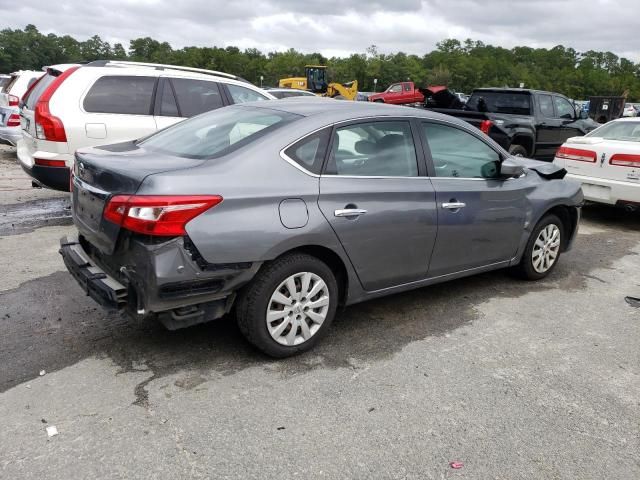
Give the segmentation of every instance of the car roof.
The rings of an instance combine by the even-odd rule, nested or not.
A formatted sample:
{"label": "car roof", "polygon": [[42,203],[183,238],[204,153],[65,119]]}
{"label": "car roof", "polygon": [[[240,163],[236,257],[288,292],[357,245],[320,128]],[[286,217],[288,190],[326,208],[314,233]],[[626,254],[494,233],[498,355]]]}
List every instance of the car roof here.
{"label": "car roof", "polygon": [[380,103],[342,100],[338,100],[319,97],[308,97],[304,96],[281,99],[276,102],[270,102],[266,105],[264,101],[242,103],[237,106],[244,107],[261,107],[307,117],[331,117],[331,121],[338,121],[354,119],[365,117],[376,117],[380,116],[435,119],[442,120],[469,128],[469,124],[454,117],[423,109],[403,106],[398,106]]}
{"label": "car roof", "polygon": [[84,67],[114,69],[133,70],[145,72],[149,73],[154,72],[158,75],[166,72],[183,76],[198,78],[214,78],[218,81],[222,80],[227,81],[229,80],[238,82],[240,84],[247,83],[253,85],[241,77],[223,72],[177,65],[162,64],[139,62],[116,60],[97,60],[81,65]]}
{"label": "car roof", "polygon": [[268,91],[287,92],[302,92],[303,94],[316,95],[311,92],[307,90],[303,90],[291,88],[281,87],[269,87],[264,89]]}
{"label": "car roof", "polygon": [[558,95],[565,96],[561,94],[556,92],[545,91],[532,89],[520,88],[482,87],[484,88],[477,88],[473,90],[472,94],[478,92],[495,92],[518,93],[534,93],[539,94]]}

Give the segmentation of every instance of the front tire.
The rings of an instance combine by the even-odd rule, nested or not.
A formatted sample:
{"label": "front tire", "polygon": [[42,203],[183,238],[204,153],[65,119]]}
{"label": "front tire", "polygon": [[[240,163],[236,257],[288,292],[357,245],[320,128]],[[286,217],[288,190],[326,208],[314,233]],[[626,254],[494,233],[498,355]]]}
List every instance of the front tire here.
{"label": "front tire", "polygon": [[328,329],[335,316],[338,302],[338,288],[335,276],[327,265],[315,257],[300,253],[294,253],[282,257],[269,264],[259,272],[252,282],[242,291],[238,300],[237,319],[240,330],[249,342],[267,355],[278,358],[284,358],[312,349]]}
{"label": "front tire", "polygon": [[560,254],[564,240],[564,228],[561,220],[555,214],[546,214],[538,223],[533,230],[531,234],[519,265],[515,269],[516,273],[522,278],[529,280],[539,280],[549,275],[556,266],[559,260]]}

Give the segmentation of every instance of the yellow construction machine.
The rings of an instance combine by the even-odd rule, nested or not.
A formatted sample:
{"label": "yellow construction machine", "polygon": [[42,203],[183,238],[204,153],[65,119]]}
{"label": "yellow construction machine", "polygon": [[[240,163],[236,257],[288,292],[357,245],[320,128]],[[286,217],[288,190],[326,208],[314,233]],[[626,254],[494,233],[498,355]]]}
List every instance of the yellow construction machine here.
{"label": "yellow construction machine", "polygon": [[357,80],[342,84],[334,82],[328,83],[326,79],[326,66],[316,65],[307,65],[305,68],[305,77],[296,77],[281,79],[279,81],[279,88],[290,88],[310,91],[318,95],[327,97],[350,100],[356,100],[358,89],[358,84]]}

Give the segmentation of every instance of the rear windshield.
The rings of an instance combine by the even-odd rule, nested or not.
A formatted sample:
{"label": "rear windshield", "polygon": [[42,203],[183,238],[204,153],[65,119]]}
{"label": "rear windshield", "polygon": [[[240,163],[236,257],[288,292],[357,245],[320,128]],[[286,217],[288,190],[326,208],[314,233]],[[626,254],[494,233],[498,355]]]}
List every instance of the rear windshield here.
{"label": "rear windshield", "polygon": [[4,86],[2,90],[4,92],[9,93],[11,89],[19,77],[18,75],[11,75],[8,81]]}
{"label": "rear windshield", "polygon": [[35,86],[31,91],[25,100],[24,105],[27,109],[32,110],[34,109],[35,105],[42,94],[53,81],[56,77],[50,73],[48,73],[42,77],[42,78]]}
{"label": "rear windshield", "polygon": [[473,93],[466,104],[465,109],[481,112],[510,114],[529,115],[531,112],[531,97],[528,93],[510,92],[502,92],[482,91]]}
{"label": "rear windshield", "polygon": [[250,107],[226,107],[197,116],[179,123],[155,134],[138,143],[145,148],[180,157],[195,159],[206,159],[219,157],[250,143],[270,132],[275,130],[301,117],[297,115],[264,108]]}
{"label": "rear windshield", "polygon": [[586,136],[602,138],[610,140],[629,141],[640,142],[640,122],[634,121],[619,121],[608,123],[587,134]]}
{"label": "rear windshield", "polygon": [[4,89],[6,85],[10,82],[11,78],[12,77],[0,77],[0,93],[4,92]]}

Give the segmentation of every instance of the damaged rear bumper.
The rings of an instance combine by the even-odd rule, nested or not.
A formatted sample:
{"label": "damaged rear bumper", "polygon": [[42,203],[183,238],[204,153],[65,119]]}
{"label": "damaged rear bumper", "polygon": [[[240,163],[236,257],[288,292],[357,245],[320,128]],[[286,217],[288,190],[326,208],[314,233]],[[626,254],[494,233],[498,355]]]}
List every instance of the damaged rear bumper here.
{"label": "damaged rear bumper", "polygon": [[82,237],[63,237],[60,242],[60,252],[67,268],[86,293],[98,303],[108,310],[121,310],[135,318],[155,318],[172,330],[201,323],[221,317],[231,309],[237,289],[250,280],[259,268],[259,264],[248,264],[247,268],[235,269],[221,268],[210,271],[193,259],[193,254],[185,248],[183,239],[173,239],[159,245],[150,245],[133,239],[119,253],[105,257]]}
{"label": "damaged rear bumper", "polygon": [[66,267],[83,289],[85,293],[105,308],[111,310],[118,310],[126,307],[127,291],[127,287],[108,275],[100,268],[90,261],[88,256],[76,238],[63,237],[60,242],[60,248],[59,252],[62,256]]}

